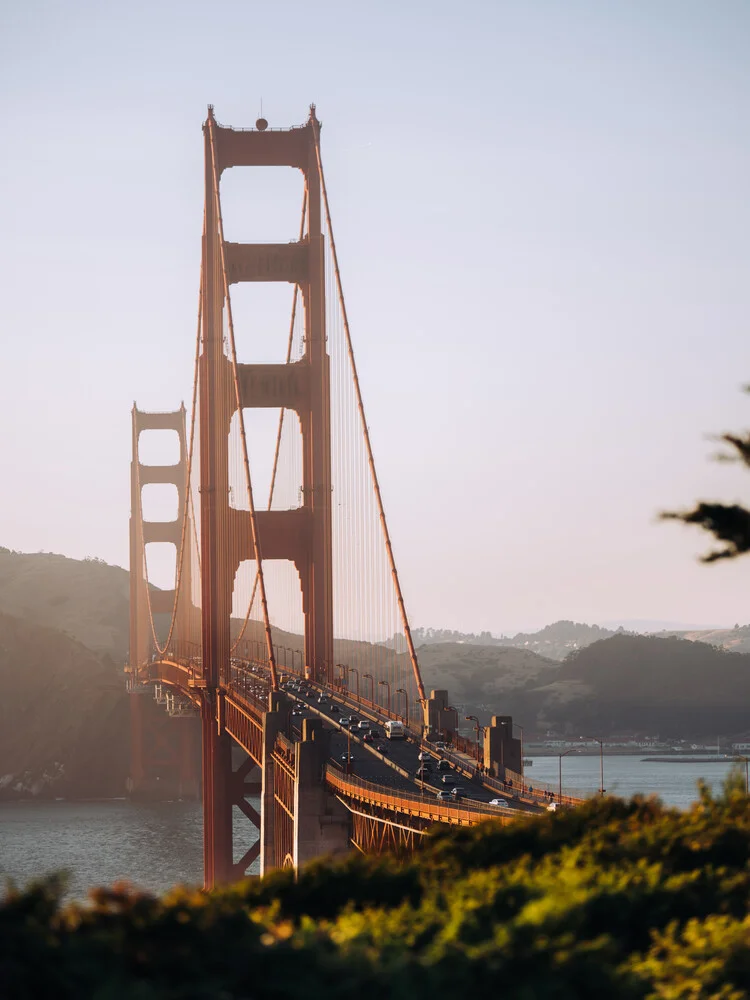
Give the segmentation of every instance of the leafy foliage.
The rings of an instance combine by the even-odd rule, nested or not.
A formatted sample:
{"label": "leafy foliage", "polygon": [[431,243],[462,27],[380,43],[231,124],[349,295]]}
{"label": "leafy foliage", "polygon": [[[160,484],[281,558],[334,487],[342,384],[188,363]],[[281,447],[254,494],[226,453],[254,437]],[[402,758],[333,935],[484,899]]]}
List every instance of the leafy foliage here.
{"label": "leafy foliage", "polygon": [[[724,547],[709,551],[700,560],[707,563],[737,557],[750,551],[750,511],[738,504],[724,504],[712,502],[698,502],[692,510],[662,512],[661,519],[678,520],[684,523],[697,525],[712,534]],[[740,462],[750,469],[750,432],[743,435],[724,433],[717,438],[732,449],[729,453],[723,452],[714,457],[721,461]],[[750,391],[750,386],[746,386],[744,391]]]}
{"label": "leafy foliage", "polygon": [[576,810],[523,820],[505,828],[490,822],[478,827],[435,830],[411,861],[353,856],[338,862],[317,861],[297,874],[286,870],[209,893],[178,887],[159,899],[122,884],[94,891],[86,903],[63,903],[64,882],[54,877],[21,891],[11,887],[0,907],[0,989],[8,1000],[37,996],[117,998],[339,998],[379,994],[399,1000],[466,995],[483,988],[520,1000],[634,1000],[638,998],[711,998],[737,1000],[750,994],[750,921],[747,904],[750,887],[750,811],[743,783],[735,776],[718,799],[703,788],[699,802],[687,813],[664,808],[654,799],[595,799]]}

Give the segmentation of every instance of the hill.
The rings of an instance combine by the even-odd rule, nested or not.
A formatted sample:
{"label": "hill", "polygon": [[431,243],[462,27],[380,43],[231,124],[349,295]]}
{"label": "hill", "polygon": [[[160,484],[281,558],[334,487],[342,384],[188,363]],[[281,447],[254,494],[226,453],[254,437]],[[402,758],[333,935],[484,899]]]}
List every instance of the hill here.
{"label": "hill", "polygon": [[0,702],[0,785],[4,794],[30,792],[77,796],[99,796],[122,794],[128,761],[129,720],[124,685],[111,660],[97,654],[62,632],[0,613],[0,688],[4,694]]}
{"label": "hill", "polygon": [[554,660],[544,658],[531,651],[501,646],[483,646],[458,643],[443,643],[419,647],[418,653],[420,666],[426,690],[446,688],[453,702],[470,706],[472,711],[501,713],[512,694],[528,687],[545,683],[560,667]]}
{"label": "hill", "polygon": [[0,547],[0,612],[64,632],[92,650],[109,655],[119,666],[126,660],[129,641],[129,573],[120,567],[111,566],[97,559],[76,560],[52,553],[23,554]]}

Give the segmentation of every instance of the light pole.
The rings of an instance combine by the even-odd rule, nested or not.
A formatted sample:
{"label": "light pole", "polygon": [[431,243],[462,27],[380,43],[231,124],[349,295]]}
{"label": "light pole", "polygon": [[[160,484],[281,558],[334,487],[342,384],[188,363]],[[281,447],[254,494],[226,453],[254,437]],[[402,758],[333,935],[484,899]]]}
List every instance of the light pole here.
{"label": "light pole", "polygon": [[446,706],[444,711],[449,711],[455,713],[455,735],[457,736],[459,735],[458,731],[458,727],[459,715],[458,711],[455,707],[451,706]]}
{"label": "light pole", "polygon": [[404,719],[405,726],[408,728],[409,724],[409,709],[408,694],[406,690],[402,688],[398,688],[393,694],[403,694],[405,698],[406,709],[406,713]]}
{"label": "light pole", "polygon": [[364,679],[369,679],[371,687],[370,688],[370,704],[374,704],[374,681],[373,677],[370,673],[366,673],[362,675]]}
{"label": "light pole", "polygon": [[746,793],[747,796],[750,791],[749,770],[748,766],[750,762],[750,757],[739,755],[734,758],[737,762],[745,762]]}
{"label": "light pole", "polygon": [[336,667],[339,672],[339,688],[343,689],[344,684],[344,680],[346,668],[343,664],[335,664]]}
{"label": "light pole", "polygon": [[558,802],[561,802],[562,798],[562,758],[575,751],[580,748],[573,746],[559,755],[559,781]]}
{"label": "light pole", "polygon": [[471,721],[475,722],[474,728],[476,732],[476,754],[477,764],[480,760],[480,750],[479,752],[480,740],[479,733],[485,729],[480,725],[478,717],[470,715],[465,717],[465,721]]}
{"label": "light pole", "polygon": [[387,690],[387,711],[390,718],[391,712],[391,692],[390,685],[389,681],[385,680],[381,680],[377,682],[379,686],[386,686]]}
{"label": "light pole", "polygon": [[600,795],[604,795],[605,790],[604,786],[603,741],[595,737],[585,737],[586,740],[598,743],[600,748]]}
{"label": "light pole", "polygon": [[[348,667],[348,672],[354,672],[356,677],[356,695],[358,704],[361,704],[360,691],[359,672],[358,668],[351,666]],[[348,688],[348,682],[347,685]]]}
{"label": "light pole", "polygon": [[513,722],[511,727],[517,728],[521,732],[520,745],[520,754],[521,764],[520,773],[525,785],[524,768],[524,729],[520,724]]}

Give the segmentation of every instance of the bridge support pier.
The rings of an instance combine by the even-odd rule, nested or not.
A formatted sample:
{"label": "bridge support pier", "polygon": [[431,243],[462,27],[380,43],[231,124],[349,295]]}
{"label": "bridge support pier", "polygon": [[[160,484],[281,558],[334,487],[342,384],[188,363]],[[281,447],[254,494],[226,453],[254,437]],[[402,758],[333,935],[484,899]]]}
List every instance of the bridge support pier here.
{"label": "bridge support pier", "polygon": [[505,779],[507,770],[516,775],[522,774],[522,757],[520,740],[512,738],[512,716],[493,716],[490,727],[486,727],[484,735],[483,760],[485,772],[501,780]]}
{"label": "bridge support pier", "polygon": [[277,861],[276,854],[275,816],[276,812],[274,799],[275,789],[275,766],[272,756],[277,734],[286,729],[289,709],[289,698],[282,692],[270,692],[269,697],[269,711],[265,713],[263,721],[262,776],[260,827],[260,854],[261,876],[266,874],[283,863],[283,858]]}
{"label": "bridge support pier", "polygon": [[349,852],[351,848],[351,821],[349,812],[326,787],[322,777],[328,755],[328,740],[320,719],[304,719],[303,724],[303,737],[301,743],[296,744],[294,814],[293,857],[295,869],[307,862],[325,855],[341,855]]}
{"label": "bridge support pier", "polygon": [[444,690],[432,690],[425,706],[425,725],[428,740],[447,736],[450,739],[457,728],[457,718],[456,711],[448,704],[448,692]]}

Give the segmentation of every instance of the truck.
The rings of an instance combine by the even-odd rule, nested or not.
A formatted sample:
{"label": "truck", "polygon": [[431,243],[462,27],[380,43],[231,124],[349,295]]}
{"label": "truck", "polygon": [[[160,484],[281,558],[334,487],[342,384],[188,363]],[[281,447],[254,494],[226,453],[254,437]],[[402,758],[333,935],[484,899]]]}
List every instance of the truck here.
{"label": "truck", "polygon": [[384,726],[386,737],[389,739],[404,739],[406,735],[405,729],[403,723],[399,721],[387,721]]}

